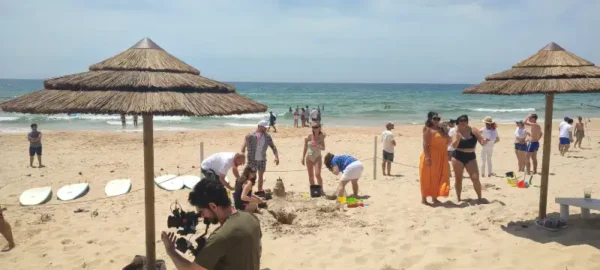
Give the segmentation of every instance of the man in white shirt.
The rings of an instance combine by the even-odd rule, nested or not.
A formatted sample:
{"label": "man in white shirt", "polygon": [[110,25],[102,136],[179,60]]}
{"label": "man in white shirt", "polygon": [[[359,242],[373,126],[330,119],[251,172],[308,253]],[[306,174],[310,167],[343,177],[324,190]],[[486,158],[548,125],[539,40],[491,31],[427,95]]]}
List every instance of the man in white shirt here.
{"label": "man in white shirt", "polygon": [[204,178],[220,181],[224,186],[230,190],[233,190],[233,188],[225,179],[226,176],[229,170],[233,168],[233,173],[236,179],[240,177],[239,172],[237,167],[244,164],[246,160],[244,153],[226,152],[219,152],[221,153],[216,153],[203,160],[201,164],[201,168]]}
{"label": "man in white shirt", "polygon": [[566,123],[560,126],[559,129],[559,150],[560,154],[564,156],[564,155],[568,150],[570,148],[570,144],[572,140],[573,131],[573,127],[572,126],[573,120],[569,118],[567,120],[566,118]]}
{"label": "man in white shirt", "polygon": [[390,176],[391,166],[392,161],[393,163],[394,155],[394,148],[396,145],[393,134],[390,130],[394,129],[394,124],[389,121],[386,125],[386,130],[382,132],[381,139],[383,147],[383,158],[382,167],[383,175],[386,176],[386,175]]}

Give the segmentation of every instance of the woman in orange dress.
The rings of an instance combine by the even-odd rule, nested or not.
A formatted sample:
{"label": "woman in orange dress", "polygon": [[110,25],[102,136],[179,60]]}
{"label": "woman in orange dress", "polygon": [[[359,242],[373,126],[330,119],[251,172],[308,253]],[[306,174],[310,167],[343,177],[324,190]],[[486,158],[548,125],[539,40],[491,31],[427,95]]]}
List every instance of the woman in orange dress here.
{"label": "woman in orange dress", "polygon": [[428,117],[423,130],[423,151],[420,158],[419,170],[422,201],[423,204],[429,204],[426,197],[432,197],[432,203],[440,203],[437,198],[441,196],[446,197],[449,195],[450,184],[449,179],[450,171],[448,161],[447,147],[450,142],[450,138],[444,128],[440,126],[440,118],[436,112],[429,112]]}

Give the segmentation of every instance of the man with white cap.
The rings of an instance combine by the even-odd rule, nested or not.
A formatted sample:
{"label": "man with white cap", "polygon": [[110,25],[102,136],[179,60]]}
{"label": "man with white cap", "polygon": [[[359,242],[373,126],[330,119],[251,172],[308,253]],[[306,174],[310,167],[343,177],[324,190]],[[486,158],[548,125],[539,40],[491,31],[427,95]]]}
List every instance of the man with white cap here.
{"label": "man with white cap", "polygon": [[394,148],[396,144],[393,134],[391,130],[394,129],[394,125],[392,122],[388,122],[385,126],[386,126],[386,130],[382,132],[381,138],[383,151],[382,156],[383,156],[382,167],[383,175],[386,176],[386,175],[390,176],[391,166],[392,161],[393,163],[394,157]]}
{"label": "man with white cap", "polygon": [[277,166],[279,163],[278,152],[271,136],[266,132],[269,126],[268,121],[263,120],[258,123],[257,130],[247,135],[246,136],[241,152],[244,153],[248,150],[247,157],[248,166],[254,168],[258,173],[258,192],[263,192],[263,187],[264,173],[266,169],[266,152],[268,147],[272,147],[271,148],[275,157],[274,161]]}

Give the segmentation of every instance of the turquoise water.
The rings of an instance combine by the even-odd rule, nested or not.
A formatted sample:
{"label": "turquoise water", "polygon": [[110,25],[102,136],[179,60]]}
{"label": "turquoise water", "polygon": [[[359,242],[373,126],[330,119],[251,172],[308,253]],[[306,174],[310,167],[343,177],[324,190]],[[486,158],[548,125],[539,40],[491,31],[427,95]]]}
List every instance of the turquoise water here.
{"label": "turquoise water", "polygon": [[[293,117],[288,113],[289,107],[304,106],[315,107],[324,105],[323,120],[329,126],[382,126],[387,120],[400,124],[422,124],[428,111],[436,111],[445,119],[455,118],[462,114],[467,114],[472,119],[480,119],[489,115],[499,122],[509,122],[523,118],[530,113],[537,113],[542,120],[544,116],[544,97],[540,95],[518,96],[466,95],[460,92],[470,85],[444,84],[361,84],[339,83],[253,83],[231,82],[237,87],[238,92],[267,105],[278,116],[277,125],[292,125]],[[31,115],[0,112],[0,132],[26,132],[30,123],[35,122],[44,130],[121,130],[120,116],[116,115]],[[155,129],[160,130],[178,130],[231,127],[246,127],[255,126],[258,121],[267,118],[268,113],[264,113],[215,117],[185,117],[181,116],[167,117],[155,116]],[[555,97],[553,118],[558,120],[565,116],[600,117],[600,109],[582,105],[582,103],[600,106],[600,94],[563,94]],[[0,79],[0,102],[42,88],[42,80],[16,80]],[[128,129],[133,129],[128,118]]]}

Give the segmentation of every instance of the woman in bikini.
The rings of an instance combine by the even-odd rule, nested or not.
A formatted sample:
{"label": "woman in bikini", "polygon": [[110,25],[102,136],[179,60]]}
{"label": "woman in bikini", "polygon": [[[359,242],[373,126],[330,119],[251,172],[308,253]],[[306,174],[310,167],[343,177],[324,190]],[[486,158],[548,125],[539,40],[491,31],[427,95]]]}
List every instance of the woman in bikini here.
{"label": "woman in bikini", "polygon": [[298,128],[299,127],[298,122],[299,118],[298,120],[299,116],[299,110],[300,109],[296,108],[293,114],[294,118],[294,127]]}
{"label": "woman in bikini", "polygon": [[315,185],[314,177],[316,177],[318,185],[321,186],[321,194],[324,194],[323,189],[323,183],[321,175],[322,162],[322,158],[321,151],[325,149],[325,139],[326,135],[321,131],[321,125],[318,123],[312,123],[312,131],[304,140],[304,145],[301,164],[306,166],[308,171],[309,181],[311,186]]}
{"label": "woman in bikini", "polygon": [[237,180],[235,185],[234,200],[234,204],[236,209],[252,213],[257,211],[259,204],[267,203],[264,199],[257,196],[252,193],[253,187],[256,181],[256,171],[253,167],[247,166],[244,170],[242,174]]}
{"label": "woman in bikini", "polygon": [[476,144],[479,142],[482,146],[487,144],[487,140],[483,138],[479,130],[471,128],[468,124],[468,115],[461,115],[457,120],[457,127],[456,132],[452,140],[452,144],[455,149],[452,160],[453,168],[455,175],[455,185],[458,201],[461,201],[462,184],[464,169],[466,169],[474,186],[479,202],[484,202],[482,196],[482,188],[479,179],[479,173],[475,151]]}
{"label": "woman in bikini", "polygon": [[440,118],[436,112],[429,112],[428,117],[423,130],[423,150],[421,154],[419,166],[419,175],[422,199],[422,203],[428,205],[427,197],[431,197],[434,204],[440,203],[437,198],[440,197],[447,197],[449,194],[449,181],[450,173],[447,152],[447,148],[450,142],[450,138],[447,134],[449,129],[446,125],[440,125]]}

